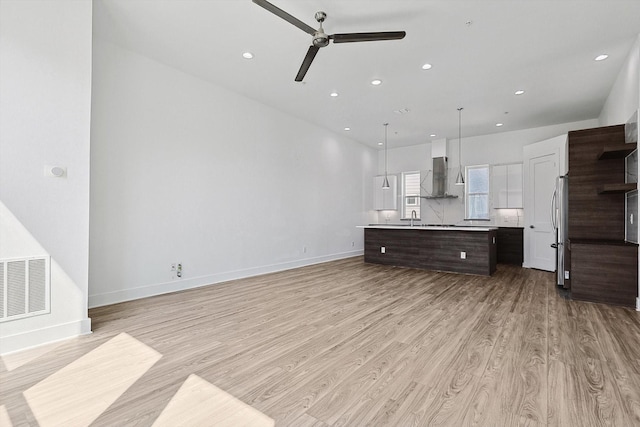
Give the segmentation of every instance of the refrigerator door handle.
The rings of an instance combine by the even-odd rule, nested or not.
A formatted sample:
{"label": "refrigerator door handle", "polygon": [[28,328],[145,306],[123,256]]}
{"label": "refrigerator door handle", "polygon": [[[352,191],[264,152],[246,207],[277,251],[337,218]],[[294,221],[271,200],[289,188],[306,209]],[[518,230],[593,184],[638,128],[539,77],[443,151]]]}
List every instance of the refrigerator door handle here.
{"label": "refrigerator door handle", "polygon": [[551,201],[551,223],[554,230],[557,230],[557,222],[556,205],[558,189],[557,185],[553,193]]}

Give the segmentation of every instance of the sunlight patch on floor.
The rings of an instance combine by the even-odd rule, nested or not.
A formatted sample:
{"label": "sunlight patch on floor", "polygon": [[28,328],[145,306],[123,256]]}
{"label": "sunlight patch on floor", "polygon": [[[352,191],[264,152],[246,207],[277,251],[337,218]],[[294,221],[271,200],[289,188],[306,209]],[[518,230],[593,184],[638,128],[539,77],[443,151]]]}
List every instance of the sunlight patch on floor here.
{"label": "sunlight patch on floor", "polygon": [[9,354],[3,355],[2,360],[8,372],[11,371],[24,365],[53,350],[63,344],[63,341],[47,344],[29,349]]}
{"label": "sunlight patch on floor", "polygon": [[7,427],[12,427],[12,424],[7,410],[5,406],[4,405],[0,405],[0,426]]}
{"label": "sunlight patch on floor", "polygon": [[28,389],[23,394],[33,413],[41,427],[54,426],[86,426],[95,420],[133,384],[163,356],[161,354],[125,333],[121,333]]}
{"label": "sunlight patch on floor", "polygon": [[275,421],[257,410],[201,378],[191,374],[172,398],[153,425],[155,427],[195,426],[214,425],[218,427],[273,427]]}

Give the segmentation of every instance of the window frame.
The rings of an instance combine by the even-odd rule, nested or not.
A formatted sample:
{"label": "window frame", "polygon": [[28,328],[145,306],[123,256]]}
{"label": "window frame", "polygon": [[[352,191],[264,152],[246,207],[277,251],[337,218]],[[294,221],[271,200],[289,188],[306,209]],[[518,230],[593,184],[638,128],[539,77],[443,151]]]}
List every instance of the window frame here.
{"label": "window frame", "polygon": [[[465,167],[465,189],[464,193],[465,209],[465,220],[474,221],[490,221],[490,211],[491,181],[490,164],[482,164],[480,165],[471,165]],[[475,192],[471,193],[469,190],[470,186],[470,170],[485,169],[487,176],[487,192]],[[486,211],[482,213],[487,217],[471,217],[469,210],[470,206],[469,200],[471,196],[475,196],[477,195],[484,195],[486,198]]]}
{"label": "window frame", "polygon": [[[401,177],[402,208],[401,213],[401,219],[406,220],[411,219],[411,211],[416,210],[417,214],[417,219],[421,219],[421,198],[420,198],[422,179],[422,173],[418,170],[416,171],[408,171],[402,172]],[[406,187],[406,175],[415,175],[418,174],[418,179],[419,185],[417,194],[415,193],[407,194]],[[415,202],[411,204],[407,203],[409,198],[415,198]]]}

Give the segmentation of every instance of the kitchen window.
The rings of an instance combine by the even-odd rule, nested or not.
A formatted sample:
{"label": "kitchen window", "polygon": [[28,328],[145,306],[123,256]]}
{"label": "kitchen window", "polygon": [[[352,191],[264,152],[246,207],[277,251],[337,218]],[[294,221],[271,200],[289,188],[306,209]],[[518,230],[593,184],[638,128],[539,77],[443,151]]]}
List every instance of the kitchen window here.
{"label": "kitchen window", "polygon": [[402,207],[403,205],[402,214],[402,219],[410,219],[412,216],[412,211],[416,212],[415,217],[420,219],[420,186],[421,182],[420,171],[414,172],[406,172],[402,173]]}
{"label": "kitchen window", "polygon": [[489,165],[476,165],[474,166],[467,166],[465,169],[466,190],[465,195],[465,219],[470,220],[489,220]]}

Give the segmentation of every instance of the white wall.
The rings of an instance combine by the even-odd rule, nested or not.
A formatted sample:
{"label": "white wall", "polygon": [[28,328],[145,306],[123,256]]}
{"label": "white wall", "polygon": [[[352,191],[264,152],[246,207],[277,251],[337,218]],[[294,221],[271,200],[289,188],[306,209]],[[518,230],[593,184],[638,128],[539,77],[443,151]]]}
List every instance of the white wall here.
{"label": "white wall", "polygon": [[599,121],[601,126],[615,125],[625,123],[639,107],[640,91],[640,35],[639,35],[630,52],[625,63],[613,85],[612,89],[600,114]]}
{"label": "white wall", "polygon": [[[361,254],[363,250],[362,230],[355,227],[373,219],[371,179],[377,168],[375,150],[199,79],[107,42],[96,40],[94,45],[91,182],[90,306],[94,306],[339,258]],[[170,271],[170,263],[183,263],[184,276],[178,280]]]}
{"label": "white wall", "polygon": [[[523,146],[564,134],[571,130],[585,129],[599,126],[598,119],[589,120],[489,135],[461,138],[462,166],[486,164],[490,165],[523,162]],[[458,195],[458,199],[439,199],[431,200],[421,199],[422,223],[461,223],[464,218],[464,206],[463,187],[454,185],[458,169],[458,143],[457,138],[448,141],[447,149],[448,163],[448,193]],[[429,191],[431,190],[431,142],[413,146],[388,149],[388,174],[400,174],[405,171],[422,171],[425,177],[423,186]],[[495,210],[491,209],[492,223],[505,226],[523,226],[524,214],[523,210]],[[400,211],[383,211],[378,214],[377,222],[400,222]],[[384,173],[384,151],[380,150],[378,156],[378,173]]]}
{"label": "white wall", "polygon": [[[5,353],[89,332],[91,323],[87,316],[89,216],[89,149],[90,119],[92,4],[88,1],[60,0],[53,2],[44,0],[22,1],[3,0],[0,4],[0,147],[0,258],[9,258],[50,254],[52,259],[51,276],[51,314],[0,323],[0,352]],[[44,165],[56,165],[67,167],[67,178],[44,178]]]}

